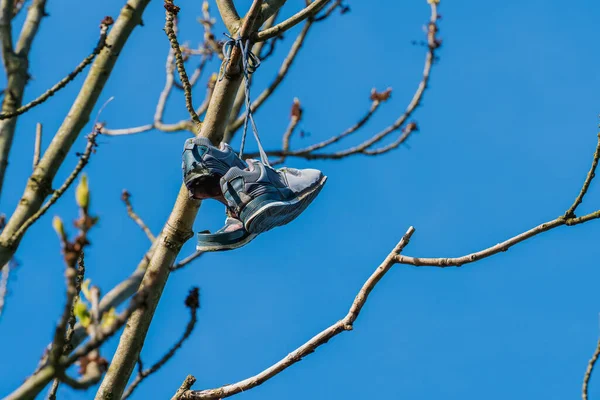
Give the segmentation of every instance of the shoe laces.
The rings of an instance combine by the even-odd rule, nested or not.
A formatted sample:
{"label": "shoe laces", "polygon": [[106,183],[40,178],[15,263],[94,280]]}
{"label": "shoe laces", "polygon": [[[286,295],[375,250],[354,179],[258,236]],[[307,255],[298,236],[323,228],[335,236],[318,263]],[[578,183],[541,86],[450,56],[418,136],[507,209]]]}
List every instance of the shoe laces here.
{"label": "shoe laces", "polygon": [[260,59],[254,54],[250,48],[250,39],[234,38],[226,34],[229,39],[223,46],[223,53],[225,58],[219,79],[221,80],[227,67],[231,60],[231,53],[234,47],[239,47],[242,54],[242,69],[244,81],[245,103],[246,111],[243,128],[239,157],[242,158],[243,154],[248,126],[250,124],[259,149],[259,152],[262,163],[268,167],[271,167],[266,153],[263,148],[253,116],[252,107],[250,100],[250,87],[249,76],[257,69],[260,64]]}

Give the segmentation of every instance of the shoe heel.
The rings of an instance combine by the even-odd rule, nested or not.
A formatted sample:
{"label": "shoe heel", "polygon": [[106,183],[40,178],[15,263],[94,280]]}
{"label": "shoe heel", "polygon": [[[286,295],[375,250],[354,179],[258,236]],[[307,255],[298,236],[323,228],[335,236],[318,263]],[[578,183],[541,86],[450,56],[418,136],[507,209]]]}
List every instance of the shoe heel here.
{"label": "shoe heel", "polygon": [[[267,209],[273,209],[271,212],[275,211],[274,209],[282,207],[285,203],[280,201],[280,194],[275,192],[270,192],[259,196],[247,203],[240,212],[241,221],[248,221],[250,222],[245,224],[249,226],[256,225],[250,223],[260,216],[265,213]],[[257,230],[251,230],[246,227],[246,231],[258,234],[271,228],[266,229],[262,228]]]}

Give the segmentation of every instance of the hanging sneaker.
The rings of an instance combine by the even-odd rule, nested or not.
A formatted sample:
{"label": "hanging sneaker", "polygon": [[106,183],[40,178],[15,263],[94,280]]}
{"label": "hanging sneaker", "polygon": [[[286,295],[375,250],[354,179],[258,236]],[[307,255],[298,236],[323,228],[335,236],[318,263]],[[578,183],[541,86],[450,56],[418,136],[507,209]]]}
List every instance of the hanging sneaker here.
{"label": "hanging sneaker", "polygon": [[219,180],[230,168],[235,167],[243,169],[247,167],[246,163],[240,159],[230,146],[222,142],[218,148],[213,145],[209,139],[202,137],[196,137],[185,140],[184,148],[182,158],[182,166],[184,183],[188,189],[191,197],[198,199],[217,198],[221,197],[221,192]]}
{"label": "hanging sneaker", "polygon": [[225,226],[214,233],[207,231],[198,233],[196,250],[206,252],[233,250],[245,245],[254,239],[258,234],[249,233],[244,227],[243,223],[234,217],[228,216],[225,222]]}
{"label": "hanging sneaker", "polygon": [[292,221],[305,210],[322,189],[327,179],[321,172],[315,169],[303,169],[283,168],[276,170],[259,161],[247,159],[248,168],[232,167],[220,180],[222,192],[229,207],[239,218],[248,232],[256,234],[267,231],[275,227],[284,225]]}

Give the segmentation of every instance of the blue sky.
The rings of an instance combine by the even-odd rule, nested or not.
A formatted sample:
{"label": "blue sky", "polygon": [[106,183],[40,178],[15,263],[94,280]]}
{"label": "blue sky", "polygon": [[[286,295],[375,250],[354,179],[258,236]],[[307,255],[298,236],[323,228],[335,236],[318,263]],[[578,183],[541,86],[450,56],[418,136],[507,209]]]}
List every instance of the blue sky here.
{"label": "blue sky", "polygon": [[[133,398],[170,398],[188,373],[197,376],[196,390],[238,381],[263,370],[345,315],[357,291],[411,224],[417,229],[405,254],[424,257],[458,256],[490,246],[563,213],[579,193],[597,140],[599,79],[596,24],[600,11],[597,1],[508,1],[500,2],[460,1],[442,2],[440,28],[443,45],[422,105],[415,115],[421,129],[405,146],[381,157],[312,162],[290,159],[287,166],[319,168],[330,177],[326,187],[310,208],[293,223],[262,235],[242,250],[208,255],[170,277],[141,355],[148,366],[160,357],[184,330],[188,313],[182,303],[190,286],[200,286],[202,306],[196,331],[171,362],[138,388]],[[341,334],[298,364],[259,387],[237,396],[241,399],[475,399],[576,398],[599,333],[598,266],[598,222],[547,232],[496,256],[459,269],[421,269],[396,265],[374,291],[351,332]],[[404,110],[420,79],[426,49],[410,43],[424,38],[422,27],[430,15],[424,0],[416,2],[348,2],[353,11],[314,26],[289,76],[269,103],[255,115],[266,148],[277,148],[287,124],[292,98],[299,97],[305,110],[301,126],[311,137],[293,139],[292,148],[330,137],[354,123],[369,106],[369,89],[393,87],[392,98],[362,132],[345,144],[353,144],[392,122]],[[135,136],[99,138],[100,147],[88,167],[93,209],[101,221],[91,234],[92,247],[86,252],[87,276],[105,292],[131,273],[148,247],[147,238],[127,216],[119,197],[123,187],[131,191],[134,207],[156,233],[166,220],[181,184],[180,155],[186,133],[151,132]],[[51,227],[52,215],[60,215],[67,221],[77,218],[72,189],[29,231],[16,256],[20,264],[12,276],[6,310],[0,321],[2,345],[0,395],[7,394],[32,372],[44,346],[49,342],[64,300],[63,266],[57,239]],[[150,123],[164,79],[164,60],[167,52],[162,1],[151,2],[144,17],[145,26],[134,31],[97,105],[114,96],[101,118],[113,129]],[[51,1],[31,55],[31,80],[25,98],[32,99],[70,71],[95,45],[99,23],[105,15],[117,16],[123,1]],[[30,171],[36,121],[44,123],[44,147],[61,123],[82,82],[81,77],[48,102],[20,118],[0,207],[7,215],[14,209]],[[181,38],[196,43],[202,32],[195,19],[200,13],[200,1],[181,1]],[[271,80],[294,36],[289,32],[278,46],[279,53],[257,71],[254,95]],[[223,205],[208,201],[203,204],[194,229],[218,228],[223,219]],[[86,142],[81,134],[56,179],[55,187],[69,174]],[[182,96],[174,96],[165,119],[174,122],[186,116]],[[600,189],[594,184],[579,212],[596,210]],[[61,388],[59,399],[89,399],[96,391],[76,392]],[[119,341],[114,337],[102,351],[109,358]],[[290,1],[284,14],[289,15],[305,2]],[[600,383],[592,379],[590,397],[600,396]],[[182,256],[193,252],[193,240],[182,249]],[[197,90],[196,104],[205,90]],[[240,10],[251,2],[239,1]]]}

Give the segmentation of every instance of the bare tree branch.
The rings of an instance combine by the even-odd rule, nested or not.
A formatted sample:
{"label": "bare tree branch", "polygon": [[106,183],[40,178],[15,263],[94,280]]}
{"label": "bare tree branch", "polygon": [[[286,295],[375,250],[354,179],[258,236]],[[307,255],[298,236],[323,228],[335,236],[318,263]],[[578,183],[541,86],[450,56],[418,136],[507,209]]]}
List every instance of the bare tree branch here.
{"label": "bare tree branch", "polygon": [[553,220],[546,222],[520,234],[486,249],[460,257],[452,258],[421,258],[399,255],[395,258],[398,263],[419,266],[450,267],[450,266],[457,267],[489,257],[498,253],[507,251],[509,248],[515,245],[539,234],[563,225],[572,226],[600,218],[600,210],[585,215],[581,217],[575,217],[574,212],[577,205],[581,203],[593,178],[600,150],[600,135],[598,135],[598,140],[591,168],[581,190],[573,204],[565,214]]}
{"label": "bare tree branch", "polygon": [[[156,240],[138,265],[133,274],[118,284],[103,297],[99,304],[99,312],[103,314],[112,308],[120,305],[125,302],[138,291],[152,255],[156,247]],[[82,325],[78,323],[74,328],[69,351],[64,352],[67,354],[75,347],[79,346],[87,337],[86,329]],[[47,365],[47,357],[45,354],[41,359],[39,365],[34,374],[36,374]],[[49,344],[47,348],[48,352],[52,344]]]}
{"label": "bare tree branch", "polygon": [[200,257],[200,256],[205,253],[201,251],[196,251],[171,267],[171,271],[175,271],[180,269],[186,266]]}
{"label": "bare tree branch", "polygon": [[56,376],[60,376],[66,368],[72,365],[79,359],[85,356],[102,345],[107,340],[111,337],[122,327],[123,327],[131,315],[138,309],[145,306],[149,295],[153,288],[151,284],[144,289],[140,291],[133,297],[128,306],[123,312],[116,317],[112,325],[100,329],[97,336],[90,340],[80,347],[75,350],[70,356],[61,358],[57,366],[48,365],[29,378],[15,391],[5,398],[5,400],[13,400],[34,398],[45,386],[48,382]]}
{"label": "bare tree branch", "polygon": [[594,353],[588,364],[584,377],[582,389],[582,400],[588,400],[588,388],[589,382],[597,360],[600,355],[600,341],[599,339]]}
{"label": "bare tree branch", "polygon": [[[65,344],[66,340],[67,326],[73,315],[73,310],[74,300],[78,293],[76,285],[77,271],[71,265],[67,264],[65,272],[66,284],[67,288],[66,293],[66,300],[63,312],[54,334],[53,344],[50,350],[49,359],[51,363],[55,364],[63,352],[63,348]],[[83,252],[79,257],[83,257]]]}
{"label": "bare tree branch", "polygon": [[125,203],[129,217],[142,229],[152,244],[156,238],[148,227],[144,222],[134,211],[130,201],[131,194],[127,190],[123,190],[121,198],[124,203]]}
{"label": "bare tree branch", "polygon": [[36,167],[39,162],[41,151],[42,129],[42,127],[41,123],[37,123],[36,126],[35,141],[34,146],[33,165],[33,169],[34,171]]}
{"label": "bare tree branch", "polygon": [[[411,133],[418,129],[415,122],[407,123],[408,120],[419,105],[429,82],[431,69],[436,57],[435,53],[442,43],[437,37],[438,30],[437,23],[438,17],[437,2],[430,1],[431,15],[427,30],[428,51],[426,55],[422,79],[408,106],[401,116],[389,126],[358,145],[339,151],[328,153],[315,153],[314,151],[325,147],[337,142],[355,132],[363,125],[365,121],[356,128],[352,127],[342,134],[303,149],[291,151],[278,150],[274,151],[267,151],[268,155],[280,157],[296,157],[308,159],[339,159],[353,155],[379,155],[395,149],[407,140]],[[392,133],[401,129],[401,133],[395,141],[379,148],[372,147],[387,137]],[[253,158],[256,154],[249,154]],[[367,120],[371,117],[367,114]],[[383,92],[379,95],[387,93]]]}
{"label": "bare tree branch", "polygon": [[[18,244],[9,240],[14,234],[42,205],[44,200],[51,192],[51,183],[75,140],[88,121],[91,113],[106,82],[109,77],[121,51],[134,28],[140,25],[142,13],[150,0],[129,0],[122,10],[107,38],[108,46],[103,49],[93,62],[81,89],[70,110],[29,180],[15,211],[10,218],[6,227],[0,235],[0,266],[5,263],[12,257]],[[0,121],[0,138],[4,131],[1,124],[14,124],[15,119]],[[0,151],[0,168],[2,168],[2,151]]]}
{"label": "bare tree branch", "polygon": [[[163,116],[167,101],[175,84],[174,73],[174,51],[170,47],[166,62],[166,76],[165,85],[159,96],[154,116],[153,123],[131,128],[113,129],[109,129],[102,125],[101,133],[111,136],[127,135],[141,133],[156,129],[165,132],[176,132],[186,130],[196,134],[195,126],[192,120],[187,119],[171,124],[167,124],[163,122]],[[207,111],[209,102],[213,93],[217,77],[214,73],[208,81],[206,94],[203,102],[196,112],[198,116],[201,116]],[[177,33],[177,27],[175,23],[173,30]],[[193,85],[190,80],[190,85]]]}
{"label": "bare tree branch", "polygon": [[336,0],[331,4],[330,4],[328,8],[324,11],[322,15],[314,17],[314,21],[317,22],[325,19],[331,16],[334,11],[339,7],[341,11],[341,15],[349,11],[349,7],[344,5],[342,0]]}
{"label": "bare tree branch", "polygon": [[241,25],[241,19],[232,0],[216,0],[217,6],[222,19],[230,34],[233,35],[238,31]]}
{"label": "bare tree branch", "polygon": [[3,266],[0,270],[0,318],[3,314],[4,309],[7,293],[8,295],[8,284],[10,273],[10,263]]}
{"label": "bare tree branch", "polygon": [[175,63],[184,89],[186,106],[191,118],[194,122],[199,133],[202,123],[197,115],[193,106],[192,99],[191,86],[186,72],[182,54],[174,28],[174,20],[180,8],[173,4],[173,0],[164,0],[164,5],[166,13],[165,31],[173,49],[175,57]]}
{"label": "bare tree branch", "polygon": [[131,395],[138,385],[146,378],[157,371],[169,361],[182,346],[185,341],[189,338],[197,322],[197,311],[200,306],[199,297],[199,289],[196,287],[191,290],[185,301],[186,308],[187,306],[190,311],[190,319],[182,336],[169,350],[161,359],[150,368],[144,370],[140,362],[140,369],[135,379],[127,388],[121,398],[123,400],[131,396]]}
{"label": "bare tree branch", "polygon": [[595,150],[593,157],[592,164],[580,192],[576,198],[572,206],[567,210],[565,214],[565,218],[575,217],[575,212],[577,208],[581,203],[588,190],[592,180],[594,179],[596,170],[600,156],[600,133],[598,136],[598,144]]}
{"label": "bare tree branch", "polygon": [[[54,362],[63,354],[67,354],[72,350],[73,346],[71,342],[75,329],[76,318],[73,311],[76,303],[78,302],[81,288],[85,272],[84,253],[82,252],[78,261],[78,266],[77,275],[74,283],[75,295],[71,301],[70,313],[67,323],[69,325],[64,338],[64,344],[62,347],[61,354],[54,358]],[[56,400],[56,394],[61,380],[57,378],[54,380],[48,395],[48,400]],[[50,348],[48,354],[48,358],[52,361],[53,346],[57,346],[56,340],[56,336]],[[67,298],[69,295],[68,290],[67,292]]]}
{"label": "bare tree branch", "polygon": [[1,52],[5,69],[8,73],[10,58],[13,52],[12,31],[12,24],[14,0],[1,0],[0,5],[0,43],[2,47]]}
{"label": "bare tree branch", "polygon": [[352,330],[353,326],[368,298],[370,293],[395,263],[395,258],[409,242],[410,238],[414,232],[414,228],[410,227],[392,251],[373,273],[364,284],[356,296],[348,312],[345,317],[321,332],[280,361],[256,375],[239,382],[214,389],[195,391],[187,391],[179,398],[188,400],[192,399],[196,400],[221,399],[249,390],[265,382],[301,360],[334,337],[343,332]]}
{"label": "bare tree branch", "polygon": [[90,64],[106,45],[106,39],[109,26],[113,24],[113,19],[110,17],[105,17],[100,26],[100,38],[97,45],[91,54],[86,57],[76,68],[52,87],[37,98],[11,112],[0,112],[0,120],[8,119],[23,114],[38,105],[44,102],[72,81]]}
{"label": "bare tree branch", "polygon": [[[335,143],[336,143],[347,136],[353,134],[365,125],[370,120],[381,104],[390,97],[378,98],[376,97],[372,102],[370,107],[366,114],[362,117],[353,125],[341,133],[326,140],[296,151],[298,153],[307,154],[323,148]],[[282,151],[283,154],[289,153],[289,146],[283,146]]]}
{"label": "bare tree branch", "polygon": [[293,27],[304,20],[312,16],[322,9],[330,0],[316,0],[299,12],[286,20],[268,29],[259,32],[254,35],[253,40],[257,42],[263,41],[277,36]]}
{"label": "bare tree branch", "polygon": [[565,218],[562,216],[537,226],[529,230],[493,246],[478,252],[455,258],[420,258],[401,255],[396,257],[396,261],[401,264],[407,264],[417,266],[450,267],[457,267],[483,259],[501,252],[505,252],[511,247],[530,238],[539,234],[563,225],[571,226],[590,221],[590,220],[600,218],[600,210],[578,218]]}
{"label": "bare tree branch", "polygon": [[181,399],[181,397],[186,391],[190,390],[193,385],[196,381],[195,377],[191,375],[188,375],[176,393],[171,399],[172,400],[177,400]]}
{"label": "bare tree branch", "polygon": [[[41,20],[45,13],[46,0],[34,0],[29,8],[18,40],[14,50],[11,41],[10,26],[10,18],[12,18],[12,5],[8,6],[8,0],[2,3],[2,16],[0,16],[2,50],[7,78],[7,84],[1,110],[3,114],[13,112],[21,106],[26,83],[29,79],[28,64],[29,51],[40,26]],[[0,194],[1,194],[10,152],[16,127],[17,118],[6,120],[0,120]],[[10,256],[0,263],[2,265],[9,260]]]}
{"label": "bare tree branch", "polygon": [[51,198],[34,214],[27,220],[23,224],[10,238],[10,245],[17,243],[28,228],[36,222],[64,193],[74,181],[89,161],[92,153],[97,145],[95,140],[99,132],[96,128],[87,138],[88,140],[85,151],[81,155],[77,164],[74,169],[59,189],[55,190]]}

